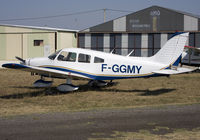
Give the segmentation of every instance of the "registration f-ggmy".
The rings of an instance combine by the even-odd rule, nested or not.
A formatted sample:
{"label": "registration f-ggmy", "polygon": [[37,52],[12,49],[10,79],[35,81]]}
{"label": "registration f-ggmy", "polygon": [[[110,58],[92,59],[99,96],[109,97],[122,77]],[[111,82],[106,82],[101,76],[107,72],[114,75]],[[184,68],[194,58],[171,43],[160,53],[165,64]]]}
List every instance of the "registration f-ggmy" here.
{"label": "registration f-ggmy", "polygon": [[110,81],[117,79],[140,78],[149,77],[164,76],[168,76],[172,74],[178,74],[192,71],[193,69],[184,68],[178,66],[179,62],[180,62],[189,33],[179,33],[167,41],[155,55],[150,57],[134,57],[130,56],[131,53],[126,56],[119,55],[111,53],[107,53],[103,52],[78,48],[68,48],[60,50],[47,57],[35,58],[24,60],[22,58],[16,57],[21,62],[20,64],[14,63],[7,63],[2,65],[3,67],[26,71],[31,72],[33,75],[36,74],[41,76],[41,79],[35,81],[33,85],[36,87],[47,87],[52,85],[52,81],[45,81],[45,77],[58,78],[66,78],[66,83],[60,85],[56,88],[61,92],[65,92],[77,90],[80,88],[72,84],[71,81],[74,78],[83,78],[89,80],[88,85],[106,86]]}

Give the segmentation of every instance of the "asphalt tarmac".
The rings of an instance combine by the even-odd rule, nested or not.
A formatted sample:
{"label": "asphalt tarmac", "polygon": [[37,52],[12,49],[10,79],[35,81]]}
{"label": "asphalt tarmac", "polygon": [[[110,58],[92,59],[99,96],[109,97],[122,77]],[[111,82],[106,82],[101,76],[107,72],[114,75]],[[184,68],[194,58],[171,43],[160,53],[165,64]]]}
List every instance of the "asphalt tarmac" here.
{"label": "asphalt tarmac", "polygon": [[[82,112],[60,113],[38,114],[31,115],[25,116],[19,116],[4,118],[0,118],[0,140],[31,140],[42,139],[42,140],[49,139],[47,140],[54,139],[58,140],[63,139],[72,140],[85,140],[89,138],[109,138],[115,131],[130,132],[137,132],[140,130],[148,130],[152,133],[157,134],[166,134],[172,132],[173,129],[182,129],[191,130],[200,127],[200,104],[196,104],[192,105],[186,105],[154,107],[147,107],[131,109],[115,109],[92,111]],[[162,130],[156,131],[151,131],[157,126],[165,127],[170,128]],[[102,135],[95,135],[100,134]]]}

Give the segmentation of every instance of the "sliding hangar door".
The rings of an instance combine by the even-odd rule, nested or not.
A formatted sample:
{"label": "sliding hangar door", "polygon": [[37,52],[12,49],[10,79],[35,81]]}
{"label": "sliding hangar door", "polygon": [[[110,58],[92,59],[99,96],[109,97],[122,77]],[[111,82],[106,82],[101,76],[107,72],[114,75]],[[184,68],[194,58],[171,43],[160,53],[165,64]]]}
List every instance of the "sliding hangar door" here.
{"label": "sliding hangar door", "polygon": [[[131,56],[141,56],[146,57],[151,56],[158,52],[163,45],[172,37],[174,33],[178,31],[183,32],[190,32],[189,39],[186,45],[194,46],[195,47],[200,48],[200,30],[199,32],[200,25],[200,21],[199,17],[194,16],[194,15],[174,10],[156,6],[153,6],[130,14],[95,26],[78,32],[78,47],[83,48],[101,51],[108,52],[112,51],[117,54],[123,55],[127,55],[133,50],[134,50]],[[193,51],[191,59],[196,59],[200,64],[199,54],[194,52]],[[188,60],[189,56],[184,59]]]}

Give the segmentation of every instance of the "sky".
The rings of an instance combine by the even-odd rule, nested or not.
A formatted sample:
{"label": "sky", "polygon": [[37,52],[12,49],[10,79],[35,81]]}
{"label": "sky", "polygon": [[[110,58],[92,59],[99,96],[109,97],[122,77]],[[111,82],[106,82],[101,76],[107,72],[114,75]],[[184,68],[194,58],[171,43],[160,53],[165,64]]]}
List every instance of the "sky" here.
{"label": "sky", "polygon": [[[33,26],[41,26],[41,27],[45,26],[49,27],[71,29],[82,30],[100,24],[104,22],[104,9],[110,9],[117,10],[119,11],[106,10],[106,21],[108,21],[143,9],[155,5],[172,9],[177,10],[188,12],[196,15],[200,15],[200,0],[0,0],[0,24],[5,24]],[[56,16],[58,15],[65,15],[57,17],[50,18],[46,18],[23,20],[12,20],[15,19],[21,19],[43,17]]]}

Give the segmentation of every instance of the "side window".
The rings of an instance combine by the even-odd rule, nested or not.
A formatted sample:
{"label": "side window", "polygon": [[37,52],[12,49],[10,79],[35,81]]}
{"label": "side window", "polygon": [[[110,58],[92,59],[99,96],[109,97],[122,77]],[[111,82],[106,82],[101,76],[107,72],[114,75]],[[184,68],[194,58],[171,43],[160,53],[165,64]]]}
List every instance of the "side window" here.
{"label": "side window", "polygon": [[61,52],[57,59],[57,60],[62,61],[66,61],[75,62],[76,60],[76,53],[71,52],[67,52],[63,51],[64,52]]}
{"label": "side window", "polygon": [[94,63],[104,63],[104,59],[98,57],[94,57]]}
{"label": "side window", "polygon": [[91,56],[90,55],[82,54],[80,53],[78,58],[78,62],[86,63],[90,63]]}

